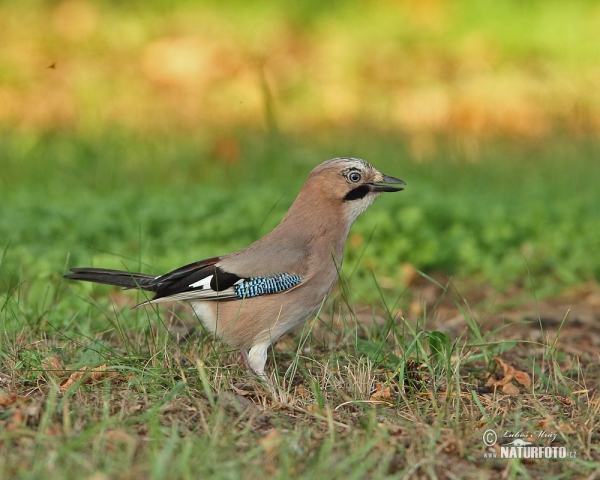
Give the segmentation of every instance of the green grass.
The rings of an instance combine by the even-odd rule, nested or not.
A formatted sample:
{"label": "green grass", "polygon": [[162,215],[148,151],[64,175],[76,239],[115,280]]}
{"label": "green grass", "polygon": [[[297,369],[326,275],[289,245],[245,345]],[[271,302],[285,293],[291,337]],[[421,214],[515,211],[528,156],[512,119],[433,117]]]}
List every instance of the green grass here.
{"label": "green grass", "polygon": [[[390,316],[379,330],[356,325],[346,305],[344,327],[340,330],[326,311],[317,322],[273,355],[267,385],[247,378],[233,356],[214,349],[211,341],[197,333],[178,343],[162,324],[170,315],[104,308],[100,305],[83,306],[71,316],[71,324],[54,333],[42,333],[51,322],[44,318],[2,337],[3,361],[2,390],[20,393],[24,397],[0,411],[2,425],[0,467],[3,478],[78,478],[95,475],[99,478],[258,478],[266,475],[277,478],[401,478],[415,474],[426,477],[486,475],[500,478],[501,471],[511,472],[512,476],[559,474],[581,475],[600,466],[596,427],[598,420],[592,394],[583,388],[591,373],[581,366],[565,373],[558,365],[558,352],[540,356],[541,344],[494,342],[479,330],[451,341],[447,335],[415,329]],[[578,453],[579,460],[541,460],[531,463],[485,459],[483,454],[495,451],[482,446],[483,431],[539,431],[541,421],[548,432],[559,433],[558,444]],[[486,359],[503,351],[519,369],[535,372],[533,391],[524,390],[518,397],[504,397],[480,386],[489,374]],[[51,357],[72,369],[100,365],[112,375],[92,383],[76,384],[60,392],[58,385],[70,375],[48,361]],[[3,319],[18,314],[20,303],[15,297],[0,310]],[[82,333],[80,322],[88,316],[96,324],[94,338]],[[329,338],[327,349],[315,337]],[[135,325],[147,320],[148,324],[137,330]],[[387,392],[388,396],[376,397],[375,391]]]}
{"label": "green grass", "polygon": [[[589,252],[600,251],[600,213],[596,206],[598,168],[596,143],[559,143],[534,149],[495,145],[483,146],[479,160],[472,162],[455,146],[448,144],[443,159],[420,164],[409,157],[399,139],[383,135],[349,135],[307,142],[289,137],[242,133],[234,138],[243,155],[231,164],[216,156],[208,139],[143,139],[117,132],[101,138],[6,135],[1,144],[3,163],[0,238],[4,239],[0,278],[1,360],[0,395],[18,394],[19,398],[0,407],[0,477],[5,478],[283,478],[402,478],[406,476],[508,476],[579,475],[599,468],[596,359],[589,349],[577,355],[563,352],[559,329],[547,329],[540,318],[526,325],[519,339],[506,333],[514,326],[495,322],[460,296],[462,285],[492,285],[499,290],[520,285],[540,296],[599,276],[600,260]],[[269,380],[265,385],[246,376],[236,355],[204,334],[188,309],[130,309],[142,296],[108,287],[66,282],[61,277],[68,267],[90,265],[160,273],[188,262],[241,248],[271,229],[282,217],[312,166],[334,155],[357,155],[409,183],[405,192],[382,197],[356,222],[345,260],[342,285],[315,320],[269,352]],[[578,453],[577,460],[524,462],[484,459],[483,431],[537,431],[542,427],[559,435],[558,444]],[[437,310],[425,311],[404,321],[414,292],[403,284],[401,265],[404,261],[425,272],[454,277],[445,296],[459,307],[462,330],[441,332],[429,329]],[[495,355],[533,376],[533,387],[512,398],[483,386],[494,367]],[[87,367],[109,371],[95,381],[63,386],[73,371]],[[537,341],[530,332],[541,331]]]}
{"label": "green grass", "polygon": [[243,135],[232,139],[243,153],[235,163],[227,163],[212,154],[208,142],[161,139],[150,142],[115,134],[98,139],[86,140],[67,136],[31,138],[5,137],[2,146],[3,168],[0,237],[6,250],[0,272],[3,285],[25,280],[32,289],[46,290],[49,278],[56,282],[67,266],[89,265],[163,272],[185,263],[239,249],[268,232],[281,220],[311,168],[322,160],[338,155],[358,155],[390,174],[403,179],[409,184],[405,192],[382,197],[353,227],[354,240],[348,247],[345,269],[351,277],[353,290],[366,302],[374,301],[371,271],[396,283],[402,280],[400,265],[406,261],[419,270],[466,277],[501,288],[526,283],[529,268],[538,289],[552,291],[600,277],[600,258],[590,252],[600,251],[600,212],[597,207],[598,145],[588,142],[577,144],[558,142],[550,146],[525,149],[499,145],[486,146],[479,161],[469,162],[456,146],[449,145],[439,160],[425,163],[412,162],[398,139],[382,137],[360,143],[350,138],[338,139],[335,148],[329,140],[307,146],[295,138],[281,138],[276,153],[266,137]]}
{"label": "green grass", "polygon": [[[0,478],[36,479],[351,478],[579,478],[600,473],[597,322],[600,237],[598,120],[598,6],[586,0],[375,2],[228,2],[176,0],[143,2],[11,1],[0,3],[0,277]],[[310,170],[323,160],[340,155],[361,157],[409,184],[403,193],[384,195],[356,222],[348,242],[341,282],[316,319],[269,350],[267,383],[247,377],[237,354],[208,336],[185,305],[130,309],[144,298],[140,293],[61,279],[70,266],[125,268],[159,274],[188,262],[240,249],[269,231],[282,218]],[[510,460],[492,457],[499,450],[483,445],[483,432],[513,433],[547,431],[575,457],[562,460]],[[519,392],[512,397],[485,385],[490,377],[503,378],[498,358],[532,378],[531,388],[509,381]],[[538,447],[550,444],[534,435],[526,438]]]}

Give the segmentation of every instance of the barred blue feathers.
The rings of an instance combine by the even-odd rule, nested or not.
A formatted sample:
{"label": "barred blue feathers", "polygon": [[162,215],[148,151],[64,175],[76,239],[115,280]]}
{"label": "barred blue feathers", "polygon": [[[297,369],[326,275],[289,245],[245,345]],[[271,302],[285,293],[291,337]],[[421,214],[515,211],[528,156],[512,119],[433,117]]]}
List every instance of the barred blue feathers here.
{"label": "barred blue feathers", "polygon": [[298,275],[292,275],[286,273],[270,277],[264,277],[252,278],[234,286],[236,294],[241,298],[247,298],[284,291],[297,285],[302,281],[302,277]]}

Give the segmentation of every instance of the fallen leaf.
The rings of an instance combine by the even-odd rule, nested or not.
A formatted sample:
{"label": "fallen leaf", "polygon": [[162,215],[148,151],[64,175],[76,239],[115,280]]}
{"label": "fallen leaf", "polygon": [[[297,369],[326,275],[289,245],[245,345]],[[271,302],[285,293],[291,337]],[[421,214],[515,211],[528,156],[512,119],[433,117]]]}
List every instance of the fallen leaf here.
{"label": "fallen leaf", "polygon": [[499,366],[504,370],[504,377],[499,380],[492,376],[489,377],[485,385],[496,388],[497,389],[508,395],[516,395],[519,393],[519,389],[512,382],[513,379],[525,387],[531,387],[531,380],[529,375],[525,372],[518,370],[504,362],[501,358],[497,356],[495,358]]}
{"label": "fallen leaf", "polygon": [[46,372],[48,374],[54,378],[61,377],[69,373],[64,367],[58,358],[53,356],[43,358],[42,362],[42,366]]}
{"label": "fallen leaf", "polygon": [[384,388],[381,384],[377,383],[375,384],[376,391],[371,395],[370,399],[373,400],[389,400],[391,396],[391,390],[389,386],[388,386]]}
{"label": "fallen leaf", "polygon": [[529,375],[525,372],[518,370],[513,367],[506,364],[500,357],[496,357],[496,359],[505,372],[505,376],[511,375],[517,382],[526,387],[531,387],[531,379]]}
{"label": "fallen leaf", "polygon": [[515,385],[511,383],[508,383],[501,386],[501,388],[502,392],[507,395],[518,395],[519,393],[519,389]]}
{"label": "fallen leaf", "polygon": [[112,371],[107,371],[107,365],[105,364],[97,367],[93,367],[86,366],[79,370],[72,373],[69,378],[65,379],[60,385],[59,390],[64,393],[74,384],[83,379],[82,383],[89,383],[106,378],[116,377],[117,373]]}
{"label": "fallen leaf", "polygon": [[0,407],[6,408],[16,402],[19,398],[20,397],[16,394],[11,392],[5,392],[1,390],[0,391]]}
{"label": "fallen leaf", "polygon": [[51,357],[47,357],[42,360],[42,365],[45,369],[53,372],[54,373],[59,373],[65,370],[62,364],[58,358],[54,356],[49,356]]}

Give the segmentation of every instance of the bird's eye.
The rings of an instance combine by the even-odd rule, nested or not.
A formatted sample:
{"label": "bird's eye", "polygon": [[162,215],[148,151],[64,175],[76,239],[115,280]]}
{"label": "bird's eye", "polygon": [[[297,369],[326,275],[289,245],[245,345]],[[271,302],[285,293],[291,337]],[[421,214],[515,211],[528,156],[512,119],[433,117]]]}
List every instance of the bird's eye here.
{"label": "bird's eye", "polygon": [[354,183],[358,183],[361,179],[362,178],[360,174],[361,173],[353,172],[351,173],[350,173],[349,177],[348,177],[350,181]]}

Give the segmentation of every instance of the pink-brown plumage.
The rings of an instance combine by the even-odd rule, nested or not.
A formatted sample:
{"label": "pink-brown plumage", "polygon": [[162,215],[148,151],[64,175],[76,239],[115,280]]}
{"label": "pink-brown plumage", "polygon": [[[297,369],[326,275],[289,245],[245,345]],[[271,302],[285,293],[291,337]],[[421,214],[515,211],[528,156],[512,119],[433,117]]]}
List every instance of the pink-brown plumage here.
{"label": "pink-brown plumage", "polygon": [[[330,294],[337,280],[343,257],[346,239],[353,222],[384,191],[400,191],[404,182],[395,178],[386,176],[362,160],[349,158],[336,158],[320,164],[311,172],[299,194],[282,221],[274,230],[242,250],[192,264],[159,277],[96,269],[74,269],[68,278],[133,287],[156,292],[156,298],[147,303],[181,300],[190,300],[196,313],[209,330],[228,344],[243,351],[251,369],[259,375],[264,375],[267,348],[282,336],[299,326],[315,314]],[[240,293],[239,287],[246,285],[253,279],[272,279],[281,275],[293,276],[300,279],[298,284],[277,284],[281,291],[253,296]],[[131,284],[126,283],[128,274],[132,277]]]}

